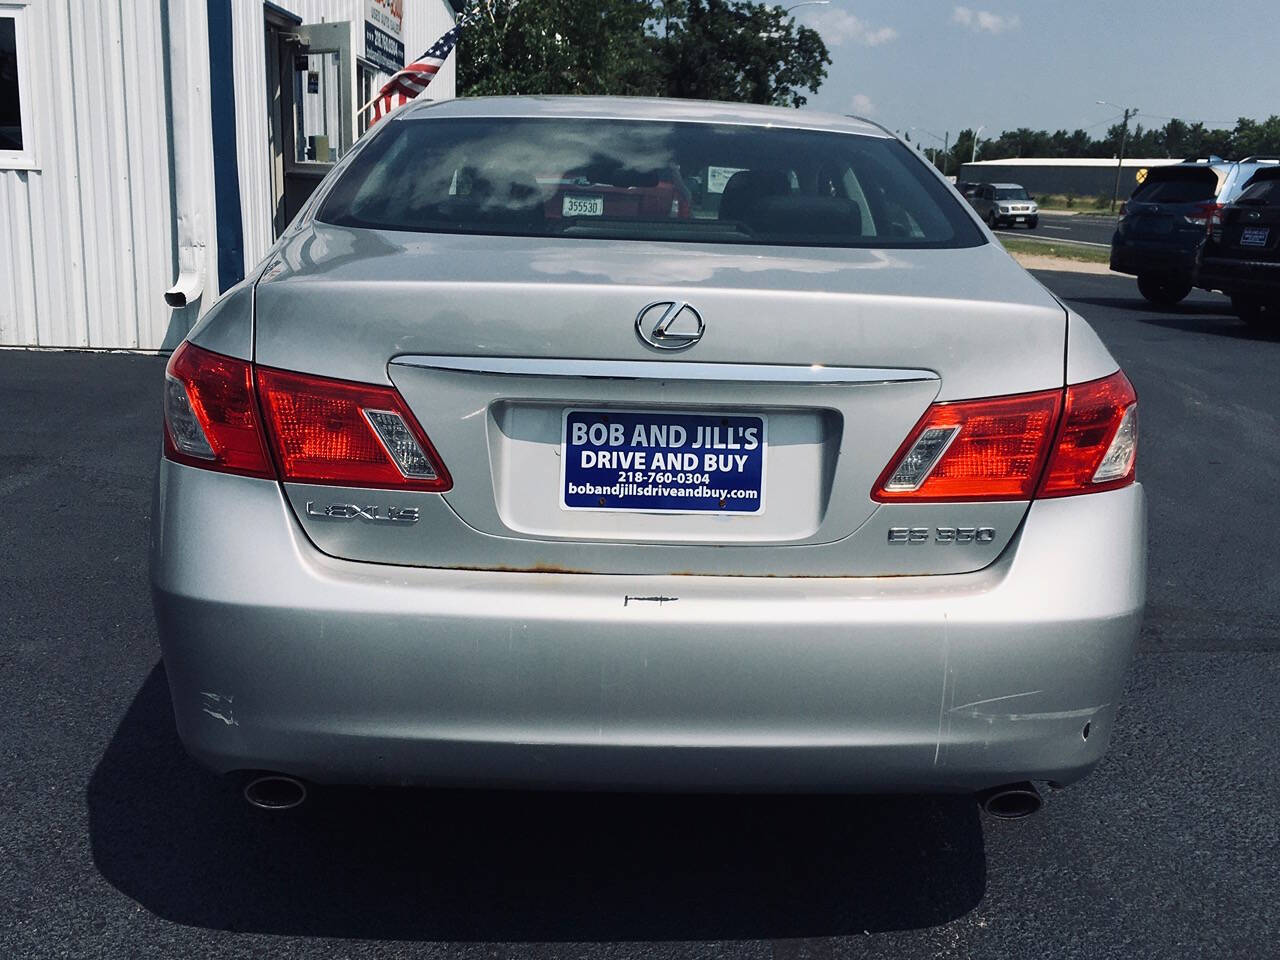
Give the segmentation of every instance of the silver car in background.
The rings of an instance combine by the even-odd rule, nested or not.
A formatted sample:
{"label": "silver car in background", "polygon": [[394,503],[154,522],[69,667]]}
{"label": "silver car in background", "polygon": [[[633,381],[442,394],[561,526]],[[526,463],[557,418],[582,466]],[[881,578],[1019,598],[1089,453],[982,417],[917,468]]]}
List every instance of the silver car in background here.
{"label": "silver car in background", "polygon": [[1145,504],[1135,473],[1137,409],[1133,388],[1089,326],[1013,262],[939,175],[892,135],[865,121],[771,108],[658,100],[514,97],[411,104],[378,125],[326,180],[259,269],[212,308],[169,361],[151,559],[154,604],[179,733],[191,754],[216,771],[265,771],[301,781],[701,790],[998,791],[1014,813],[1024,781],[1073,782],[1099,763],[1110,737],[1145,598]]}
{"label": "silver car in background", "polygon": [[1021,225],[1034,229],[1038,226],[1039,212],[1038,205],[1022,185],[1007,183],[981,184],[967,199],[978,214],[991,229]]}

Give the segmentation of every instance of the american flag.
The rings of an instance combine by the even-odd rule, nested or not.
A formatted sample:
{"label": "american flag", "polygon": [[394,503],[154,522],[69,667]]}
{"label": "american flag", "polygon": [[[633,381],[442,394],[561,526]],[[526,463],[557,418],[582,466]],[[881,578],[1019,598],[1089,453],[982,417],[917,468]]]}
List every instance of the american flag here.
{"label": "american flag", "polygon": [[426,89],[456,45],[464,24],[459,22],[442,36],[421,56],[392,76],[375,97],[362,111],[371,106],[373,111],[371,126],[397,105],[401,105],[413,99]]}

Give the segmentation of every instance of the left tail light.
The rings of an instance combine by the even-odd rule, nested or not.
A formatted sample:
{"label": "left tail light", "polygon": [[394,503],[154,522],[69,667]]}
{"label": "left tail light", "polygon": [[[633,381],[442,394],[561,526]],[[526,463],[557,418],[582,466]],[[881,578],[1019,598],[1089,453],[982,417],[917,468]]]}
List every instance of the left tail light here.
{"label": "left tail light", "polygon": [[451,487],[451,480],[429,439],[394,388],[335,380],[253,366],[246,361],[217,354],[185,342],[173,353],[166,371],[165,402],[165,453],[171,460],[197,467],[294,482],[443,492]]}
{"label": "left tail light", "polygon": [[394,388],[327,379],[266,368],[257,369],[257,382],[271,445],[283,480],[294,482],[332,484],[346,486],[407,489],[442,492],[451,488],[450,478],[432,444]]}
{"label": "left tail light", "polygon": [[166,457],[177,462],[202,468],[272,479],[275,475],[260,427],[251,366],[248,362],[208,351],[184,341],[173,353],[166,367],[164,395],[164,441]]}
{"label": "left tail light", "polygon": [[1215,202],[1200,203],[1184,216],[1184,221],[1197,226],[1202,226],[1210,229],[1213,221],[1222,209],[1222,205]]}

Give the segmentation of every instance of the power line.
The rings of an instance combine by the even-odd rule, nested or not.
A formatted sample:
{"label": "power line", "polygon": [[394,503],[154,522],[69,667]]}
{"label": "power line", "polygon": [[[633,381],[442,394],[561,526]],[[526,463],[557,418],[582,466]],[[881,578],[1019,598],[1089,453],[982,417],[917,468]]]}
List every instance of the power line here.
{"label": "power line", "polygon": [[1235,119],[1230,120],[1212,119],[1190,119],[1179,117],[1164,116],[1145,113],[1139,115],[1151,119],[1155,119],[1167,121],[1178,120],[1185,123],[1192,124],[1199,123],[1204,125],[1217,124],[1225,124],[1234,125],[1238,121]]}
{"label": "power line", "polygon": [[1115,115],[1111,117],[1082,128],[1077,128],[1081,130],[1086,131],[1094,129],[1105,124],[1112,123],[1116,120],[1122,119],[1122,115]]}

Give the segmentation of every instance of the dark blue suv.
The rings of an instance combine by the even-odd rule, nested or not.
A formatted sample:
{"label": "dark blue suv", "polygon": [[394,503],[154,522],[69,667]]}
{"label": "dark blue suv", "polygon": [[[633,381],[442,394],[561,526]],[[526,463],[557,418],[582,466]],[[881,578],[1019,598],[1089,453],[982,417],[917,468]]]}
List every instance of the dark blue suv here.
{"label": "dark blue suv", "polygon": [[1277,165],[1277,157],[1249,157],[1234,163],[1214,156],[1151,169],[1123,207],[1112,242],[1110,264],[1112,270],[1137,276],[1139,291],[1150,302],[1167,307],[1182,300],[1195,285],[1196,262],[1211,222],[1224,205],[1235,199],[1255,172],[1263,167]]}

